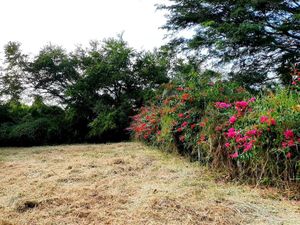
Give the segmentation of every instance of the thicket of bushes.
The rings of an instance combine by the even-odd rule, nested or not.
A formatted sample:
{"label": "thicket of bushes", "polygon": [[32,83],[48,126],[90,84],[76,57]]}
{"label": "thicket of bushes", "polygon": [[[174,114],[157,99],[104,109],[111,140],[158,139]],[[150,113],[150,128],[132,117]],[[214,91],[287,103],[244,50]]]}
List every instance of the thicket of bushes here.
{"label": "thicket of bushes", "polygon": [[30,146],[34,145],[57,144],[67,142],[68,134],[68,124],[65,118],[65,112],[60,108],[56,106],[47,106],[40,99],[36,99],[34,103],[30,106],[16,102],[16,103],[11,102],[0,106],[0,146],[6,146],[10,145],[17,146]]}
{"label": "thicket of bushes", "polygon": [[191,73],[182,80],[172,82],[165,86],[163,94],[157,97],[157,100],[142,108],[138,114],[134,116],[130,129],[134,138],[167,150],[175,150],[182,154],[189,156],[193,159],[198,160],[213,167],[227,171],[233,179],[237,177],[251,179],[254,183],[275,184],[282,181],[293,182],[300,182],[300,98],[299,94],[300,88],[300,74],[297,70],[293,72],[294,80],[291,87],[283,88],[278,87],[273,90],[264,90],[254,95],[235,82],[222,81],[208,76]]}

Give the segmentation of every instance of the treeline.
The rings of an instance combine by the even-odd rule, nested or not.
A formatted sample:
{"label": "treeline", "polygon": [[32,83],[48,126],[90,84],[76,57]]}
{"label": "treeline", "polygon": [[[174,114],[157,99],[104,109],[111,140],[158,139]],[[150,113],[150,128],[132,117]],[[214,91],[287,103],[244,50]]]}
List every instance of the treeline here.
{"label": "treeline", "polygon": [[[44,47],[37,55],[30,57],[22,52],[20,43],[10,42],[5,47],[4,67],[1,73],[1,89],[0,122],[0,146],[21,146],[51,144],[68,143],[119,141],[129,139],[129,134],[125,129],[129,126],[130,118],[146,101],[154,97],[155,92],[160,84],[168,82],[167,72],[169,65],[168,55],[165,51],[159,50],[151,52],[137,51],[129,47],[123,39],[119,37],[105,40],[101,42],[92,42],[88,48],[78,48],[74,51],[69,53],[59,46],[49,45]],[[32,103],[24,104],[27,100]]]}
{"label": "treeline", "polygon": [[[300,78],[296,78],[290,70],[294,67],[299,69],[300,55],[300,1],[273,0],[249,1],[217,0],[171,0],[170,4],[157,7],[167,12],[167,20],[164,28],[174,34],[167,45],[151,52],[134,50],[120,37],[105,40],[101,42],[92,42],[88,48],[79,47],[75,51],[67,52],[61,47],[53,45],[46,46],[34,57],[22,53],[20,43],[10,42],[5,47],[4,65],[1,71],[0,82],[1,89],[0,120],[0,145],[32,145],[80,142],[100,142],[125,140],[129,138],[128,128],[132,117],[143,105],[150,105],[158,99],[164,98],[167,91],[162,84],[172,84],[193,90],[196,98],[202,93],[208,99],[201,98],[197,106],[187,106],[203,112],[213,94],[214,100],[224,97],[224,102],[242,100],[239,92],[234,92],[231,100],[228,93],[212,92],[208,83],[217,81],[231,83],[243,88],[249,95],[258,94],[265,96],[269,92],[273,92],[279,84],[280,88],[299,85]],[[210,71],[202,72],[206,65],[211,65],[214,69],[220,66],[230,68],[220,73]],[[293,108],[298,101],[296,91]],[[186,30],[193,35],[184,36]],[[33,103],[24,104],[28,100]]]}

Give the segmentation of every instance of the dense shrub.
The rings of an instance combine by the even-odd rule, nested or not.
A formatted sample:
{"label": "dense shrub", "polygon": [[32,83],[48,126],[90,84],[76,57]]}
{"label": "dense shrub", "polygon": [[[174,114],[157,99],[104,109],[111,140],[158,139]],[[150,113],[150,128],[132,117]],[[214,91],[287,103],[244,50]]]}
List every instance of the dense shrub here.
{"label": "dense shrub", "polygon": [[0,131],[0,146],[26,146],[50,144],[56,144],[64,142],[71,133],[66,130],[66,125],[64,117],[64,112],[61,108],[54,106],[47,106],[43,104],[41,100],[38,99],[30,106],[23,105],[19,103],[8,103],[1,106],[1,116]]}
{"label": "dense shrub", "polygon": [[213,167],[225,169],[232,177],[246,178],[256,182],[268,184],[274,184],[280,181],[298,181],[300,177],[300,120],[299,75],[297,71],[291,88],[283,89],[279,88],[275,91],[266,91],[255,97],[235,83],[220,81],[203,80],[196,76],[191,76],[182,83],[171,83],[165,87],[164,95],[158,97],[157,101],[141,109],[139,114],[134,116],[130,129],[135,138],[160,147],[171,150],[175,149],[182,154],[189,155],[192,159],[196,159]]}

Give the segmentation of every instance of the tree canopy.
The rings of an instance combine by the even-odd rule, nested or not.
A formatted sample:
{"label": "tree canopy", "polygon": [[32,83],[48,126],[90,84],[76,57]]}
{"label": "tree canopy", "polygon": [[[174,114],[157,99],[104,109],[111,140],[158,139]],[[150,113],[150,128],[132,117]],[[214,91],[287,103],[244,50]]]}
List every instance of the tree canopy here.
{"label": "tree canopy", "polygon": [[164,28],[175,33],[179,33],[183,30],[188,30],[193,34],[192,37],[181,37],[177,35],[173,38],[171,44],[184,49],[196,49],[200,57],[215,58],[221,59],[222,63],[231,62],[235,67],[236,73],[231,75],[236,79],[241,80],[250,84],[258,84],[262,83],[268,79],[268,74],[274,77],[279,76],[284,83],[291,82],[291,77],[289,74],[291,65],[299,62],[300,54],[300,1],[296,0],[171,0],[171,4],[158,6],[161,9],[167,10],[167,21]]}
{"label": "tree canopy", "polygon": [[[125,129],[129,126],[130,118],[146,101],[154,97],[160,85],[169,81],[167,74],[169,66],[169,59],[164,50],[146,51],[138,51],[130,47],[121,37],[107,39],[101,42],[94,41],[86,48],[78,48],[72,52],[68,53],[61,47],[53,45],[46,45],[36,56],[30,57],[22,53],[20,43],[10,42],[5,46],[5,67],[0,82],[2,86],[1,96],[4,101],[0,106],[1,119],[0,124],[0,145],[8,145],[16,142],[22,145],[55,143],[60,142],[109,141],[123,140],[129,138],[129,134]],[[22,103],[25,98],[34,99],[31,106]],[[59,133],[60,139],[56,138],[55,133]]]}

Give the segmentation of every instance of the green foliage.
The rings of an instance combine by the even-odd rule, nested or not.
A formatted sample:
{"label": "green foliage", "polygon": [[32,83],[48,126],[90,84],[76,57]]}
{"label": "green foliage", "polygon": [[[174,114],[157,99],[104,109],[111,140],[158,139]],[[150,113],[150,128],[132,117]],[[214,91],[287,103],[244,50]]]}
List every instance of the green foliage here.
{"label": "green foliage", "polygon": [[117,111],[113,111],[115,112],[105,112],[98,115],[89,125],[91,128],[90,135],[95,136],[103,134],[105,131],[114,129],[118,126],[116,123],[118,114]]}
{"label": "green foliage", "polygon": [[162,83],[168,82],[167,73],[168,61],[161,52],[137,52],[127,46],[127,44],[121,39],[108,39],[101,45],[94,43],[94,47],[88,51],[84,56],[78,58],[79,63],[83,65],[83,75],[77,82],[69,88],[68,93],[70,100],[70,108],[81,110],[84,108],[84,118],[80,118],[86,121],[89,129],[88,134],[89,138],[109,139],[114,140],[119,139],[128,138],[128,134],[124,133],[125,128],[129,126],[129,116],[133,115],[135,109],[139,108],[145,101],[151,99],[154,95],[154,90]]}
{"label": "green foliage", "polygon": [[[188,50],[195,49],[198,56],[202,59],[206,58],[210,60],[213,58],[222,59],[221,63],[231,63],[236,70],[234,77],[238,77],[240,82],[245,85],[260,85],[267,81],[267,76],[271,71],[273,76],[280,76],[282,81],[286,84],[291,83],[291,77],[289,73],[289,67],[299,61],[300,54],[299,50],[300,42],[299,30],[300,26],[299,14],[300,8],[300,1],[273,0],[253,1],[219,0],[171,0],[171,4],[159,6],[159,8],[168,11],[168,19],[164,28],[176,34],[170,44],[184,50]],[[181,30],[187,30],[191,33],[190,38],[180,37]],[[255,80],[249,79],[251,76]]]}
{"label": "green foliage", "polygon": [[3,87],[1,91],[0,90],[0,94],[5,96],[11,101],[15,101],[15,102],[19,101],[23,92],[25,88],[25,84],[26,78],[25,73],[21,70],[24,66],[23,62],[26,57],[26,56],[21,53],[20,44],[20,43],[13,42],[9,42],[4,48],[5,56],[5,65],[3,77],[1,78]]}
{"label": "green foliage", "polygon": [[[75,52],[67,53],[62,47],[51,45],[45,46],[35,57],[29,58],[21,53],[19,43],[9,43],[6,47],[6,60],[7,65],[4,76],[0,80],[4,87],[1,93],[5,102],[0,108],[1,119],[0,124],[2,128],[0,141],[4,145],[27,145],[63,142],[83,142],[90,141],[95,142],[118,141],[128,139],[129,135],[125,129],[129,126],[130,116],[147,101],[155,97],[155,93],[160,84],[168,82],[167,72],[169,67],[169,60],[165,50],[156,50],[152,52],[137,51],[129,47],[122,37],[106,39],[102,42],[92,42],[87,49],[78,48]],[[38,95],[31,107],[20,103],[24,96],[26,100]],[[58,106],[47,106],[42,102],[47,102]],[[53,133],[57,133],[57,138]]]}
{"label": "green foliage", "polygon": [[46,98],[51,99],[57,101],[62,104],[66,104],[67,100],[66,93],[70,85],[74,84],[78,80],[80,75],[76,69],[77,61],[72,56],[67,54],[65,50],[58,46],[49,45],[44,47],[34,59],[32,62],[27,63],[25,70],[29,74],[28,79],[33,85],[35,91],[42,95]]}
{"label": "green foliage", "polygon": [[64,112],[62,109],[55,106],[48,106],[44,105],[41,99],[36,99],[36,101],[30,106],[23,105],[19,103],[9,103],[0,107],[1,114],[4,117],[1,117],[0,130],[0,145],[3,146],[11,145],[18,146],[26,146],[50,144],[55,144],[61,143],[65,140],[66,136],[66,132],[64,116]]}
{"label": "green foliage", "polygon": [[158,98],[159,100],[146,107],[141,108],[140,113],[134,116],[130,128],[134,138],[167,150],[174,149],[180,153],[208,164],[212,167],[227,171],[232,178],[242,178],[256,183],[273,184],[282,183],[282,181],[293,182],[298,182],[300,178],[300,170],[299,166],[300,158],[299,148],[300,144],[300,105],[299,90],[297,89],[298,81],[289,89],[278,89],[274,92],[262,92],[255,98],[242,87],[235,83],[217,80],[214,82],[206,77],[212,77],[210,71],[195,75],[195,71],[191,70],[191,72],[177,83],[173,82],[165,86],[165,91]]}

